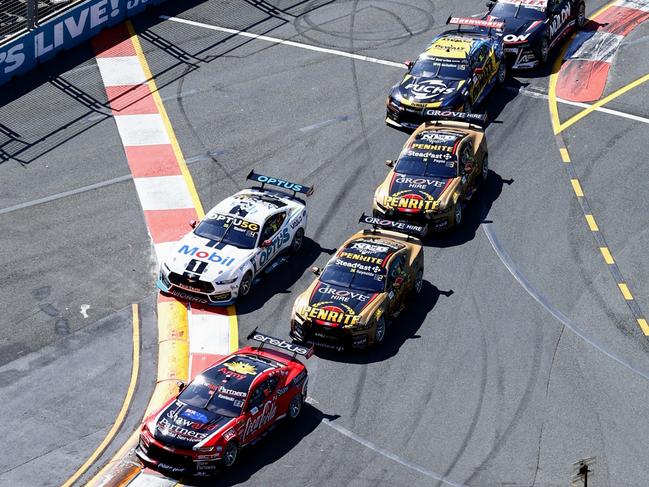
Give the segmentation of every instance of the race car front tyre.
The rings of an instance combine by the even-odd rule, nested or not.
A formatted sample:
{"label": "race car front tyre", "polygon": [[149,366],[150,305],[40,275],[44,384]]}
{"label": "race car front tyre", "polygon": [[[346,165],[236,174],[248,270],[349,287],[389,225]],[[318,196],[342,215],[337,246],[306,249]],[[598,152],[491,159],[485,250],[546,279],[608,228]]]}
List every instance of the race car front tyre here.
{"label": "race car front tyre", "polygon": [[252,286],[253,276],[251,271],[247,271],[244,275],[239,286],[239,290],[238,295],[240,297],[245,297],[249,293]]}
{"label": "race car front tyre", "polygon": [[577,29],[582,29],[586,23],[586,11],[585,2],[580,2],[578,6],[578,11],[577,15],[576,24]]}
{"label": "race car front tyre", "polygon": [[375,344],[378,345],[382,343],[385,337],[386,329],[386,322],[384,316],[381,316],[378,320],[375,328],[374,339]]}
{"label": "race car front tyre", "polygon": [[222,460],[224,467],[229,468],[233,466],[238,456],[239,448],[235,441],[231,441],[226,444],[223,455]]}
{"label": "race car front tyre", "polygon": [[501,86],[505,84],[507,76],[507,67],[506,60],[503,58],[500,63],[497,75],[497,82],[499,86]]}
{"label": "race car front tyre", "polygon": [[417,273],[415,279],[415,281],[413,287],[413,293],[414,295],[418,295],[420,294],[423,287],[423,269],[420,269]]}
{"label": "race car front tyre", "polygon": [[293,254],[298,253],[303,243],[304,237],[304,229],[299,227],[295,234],[291,243],[290,252]]}
{"label": "race car front tyre", "polygon": [[482,164],[482,168],[481,175],[483,184],[487,181],[489,168],[488,167],[488,153],[485,153]]}
{"label": "race car front tyre", "polygon": [[464,110],[462,110],[466,113],[473,113],[473,105],[469,99],[467,99],[464,104]]}
{"label": "race car front tyre", "polygon": [[299,415],[301,411],[304,402],[304,398],[301,392],[298,392],[291,400],[288,407],[287,418],[291,421],[296,419]]}
{"label": "race car front tyre", "polygon": [[456,226],[460,225],[460,224],[462,220],[462,205],[460,201],[458,201],[455,206],[454,213],[454,225]]}
{"label": "race car front tyre", "polygon": [[544,37],[542,41],[538,52],[537,55],[539,59],[541,65],[543,65],[547,63],[549,55],[549,45],[548,36]]}

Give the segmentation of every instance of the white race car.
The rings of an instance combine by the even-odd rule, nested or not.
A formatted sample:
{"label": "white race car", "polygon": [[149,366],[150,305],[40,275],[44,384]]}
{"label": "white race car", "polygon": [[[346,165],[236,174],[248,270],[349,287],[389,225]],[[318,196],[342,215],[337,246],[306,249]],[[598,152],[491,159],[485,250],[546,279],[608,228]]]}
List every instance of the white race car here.
{"label": "white race car", "polygon": [[[210,305],[227,305],[248,294],[256,277],[263,271],[268,272],[279,263],[278,256],[287,253],[296,253],[301,248],[307,224],[306,202],[297,196],[297,192],[309,196],[314,188],[279,179],[250,172],[247,179],[259,182],[262,186],[243,190],[219,203],[198,224],[192,223],[194,229],[181,240],[161,266],[157,285],[163,291],[179,298]],[[276,189],[266,189],[267,184],[284,190],[293,191],[293,195]]]}

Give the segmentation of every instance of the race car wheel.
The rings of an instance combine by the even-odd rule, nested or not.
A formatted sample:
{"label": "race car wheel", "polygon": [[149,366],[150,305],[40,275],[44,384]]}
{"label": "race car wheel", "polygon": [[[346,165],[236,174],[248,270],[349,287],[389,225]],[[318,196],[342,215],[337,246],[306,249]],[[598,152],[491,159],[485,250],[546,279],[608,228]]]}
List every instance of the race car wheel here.
{"label": "race car wheel", "polygon": [[225,447],[222,460],[223,464],[226,468],[230,468],[236,461],[238,454],[239,449],[237,443],[231,440]]}
{"label": "race car wheel", "polygon": [[252,286],[253,276],[251,271],[247,271],[244,275],[239,286],[239,290],[238,295],[240,297],[244,297],[249,293]]}
{"label": "race car wheel", "polygon": [[385,337],[386,329],[386,324],[385,319],[382,315],[378,320],[376,325],[374,337],[374,341],[377,345],[383,342]]}
{"label": "race car wheel", "polygon": [[500,63],[497,76],[497,83],[502,86],[506,81],[507,76],[507,72],[506,59],[505,61],[504,57]]}
{"label": "race car wheel", "polygon": [[549,55],[549,42],[547,37],[544,37],[541,43],[540,49],[539,52],[539,56],[541,64],[545,64],[547,62]]}
{"label": "race car wheel", "polygon": [[304,238],[304,230],[303,228],[299,228],[296,232],[291,243],[290,252],[294,254],[298,252],[301,248]]}
{"label": "race car wheel", "polygon": [[462,220],[462,205],[460,201],[458,201],[455,206],[454,215],[454,225],[457,225],[456,226],[460,224]]}
{"label": "race car wheel", "polygon": [[413,290],[416,295],[420,294],[421,291],[423,287],[423,269],[420,269],[417,273],[415,279]]}
{"label": "race car wheel", "polygon": [[482,164],[482,172],[481,170],[482,181],[485,182],[487,181],[488,173],[489,170],[488,165],[488,153],[485,153]]}
{"label": "race car wheel", "polygon": [[288,407],[288,411],[287,418],[290,420],[295,420],[299,415],[302,409],[303,404],[304,400],[302,393],[297,393],[291,400]]}
{"label": "race car wheel", "polygon": [[580,2],[578,6],[578,11],[576,23],[577,23],[577,29],[582,29],[584,26],[586,22],[586,12],[585,14],[586,9],[585,4],[584,2]]}
{"label": "race car wheel", "polygon": [[473,113],[473,106],[470,100],[467,99],[464,104],[464,112],[467,113]]}

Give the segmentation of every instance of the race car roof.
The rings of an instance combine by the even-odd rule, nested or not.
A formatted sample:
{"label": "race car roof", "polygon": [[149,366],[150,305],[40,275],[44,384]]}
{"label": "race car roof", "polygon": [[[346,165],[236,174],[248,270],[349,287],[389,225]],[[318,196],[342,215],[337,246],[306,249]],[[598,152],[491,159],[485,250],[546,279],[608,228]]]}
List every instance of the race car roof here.
{"label": "race car roof", "polygon": [[351,261],[367,261],[371,259],[373,263],[381,262],[381,267],[385,267],[390,257],[396,252],[405,247],[405,245],[392,240],[380,238],[372,238],[363,236],[350,241],[338,252],[337,257]]}
{"label": "race car roof", "polygon": [[216,384],[223,385],[228,388],[235,391],[247,393],[252,383],[257,376],[266,370],[275,367],[271,363],[260,360],[256,357],[240,354],[238,354],[225,361],[206,370],[201,375]]}
{"label": "race car roof", "polygon": [[413,138],[406,146],[404,150],[421,149],[431,152],[440,153],[448,153],[452,154],[456,153],[460,141],[468,135],[466,132],[449,128],[438,127],[433,127],[417,132]]}
{"label": "race car roof", "polygon": [[468,57],[475,42],[475,39],[465,36],[454,34],[445,34],[434,40],[424,53],[428,56],[449,59],[464,59]]}
{"label": "race car roof", "polygon": [[217,214],[222,214],[236,216],[257,224],[261,226],[269,215],[275,213],[277,209],[287,206],[287,203],[280,198],[259,191],[251,190],[245,190],[223,200],[208,212],[207,218],[212,218]]}
{"label": "race car roof", "polygon": [[520,4],[523,6],[540,9],[545,9],[548,4],[548,0],[497,0],[498,3],[515,4],[517,5]]}

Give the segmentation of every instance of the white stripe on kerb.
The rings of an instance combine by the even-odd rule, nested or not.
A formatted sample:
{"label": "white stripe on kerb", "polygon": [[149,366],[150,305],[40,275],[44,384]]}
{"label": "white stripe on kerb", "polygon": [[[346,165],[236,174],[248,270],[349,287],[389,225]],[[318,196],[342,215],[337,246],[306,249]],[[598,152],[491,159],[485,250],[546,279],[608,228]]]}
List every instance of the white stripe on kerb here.
{"label": "white stripe on kerb", "polygon": [[619,0],[615,5],[619,7],[623,7],[642,11],[649,12],[649,0]]}
{"label": "white stripe on kerb", "polygon": [[577,47],[570,50],[573,51],[567,55],[567,59],[576,60],[606,62],[611,63],[624,37],[620,35],[599,31],[595,32],[578,32],[573,45]]}
{"label": "white stripe on kerb", "polygon": [[96,59],[105,87],[116,86],[124,86],[144,84],[147,80],[146,76],[137,56],[128,56],[126,57],[100,57]]}
{"label": "white stripe on kerb", "polygon": [[195,314],[190,311],[188,316],[189,330],[189,349],[190,355],[195,353],[202,354],[228,355],[230,353],[229,348],[229,317],[226,315],[216,314]]}
{"label": "white stripe on kerb", "polygon": [[193,202],[182,175],[176,176],[164,176],[148,178],[135,178],[134,181],[143,210],[166,210],[175,209],[194,208]]}
{"label": "white stripe on kerb", "polygon": [[139,114],[135,115],[119,115],[114,117],[124,146],[140,146],[170,144],[170,140],[160,114]]}
{"label": "white stripe on kerb", "polygon": [[129,484],[128,482],[128,487],[170,487],[176,485],[177,481],[158,475],[154,474],[150,474],[145,472],[140,472]]}
{"label": "white stripe on kerb", "polygon": [[[172,242],[156,243],[154,246],[155,250],[155,254],[157,258],[157,262],[160,263],[166,261],[169,256],[175,251],[179,241],[174,241]],[[189,231],[189,225],[188,228]]]}

